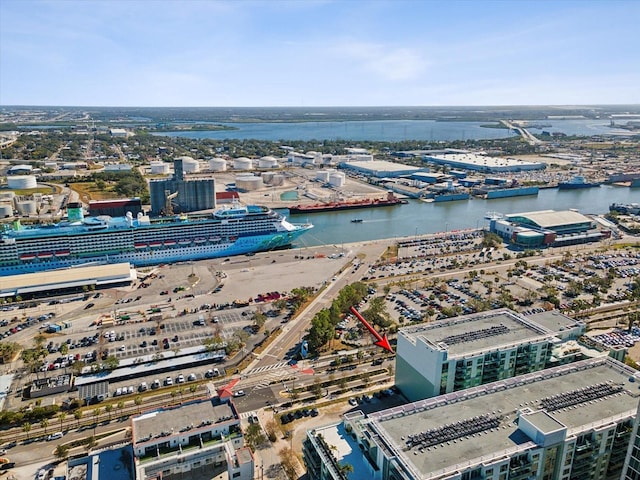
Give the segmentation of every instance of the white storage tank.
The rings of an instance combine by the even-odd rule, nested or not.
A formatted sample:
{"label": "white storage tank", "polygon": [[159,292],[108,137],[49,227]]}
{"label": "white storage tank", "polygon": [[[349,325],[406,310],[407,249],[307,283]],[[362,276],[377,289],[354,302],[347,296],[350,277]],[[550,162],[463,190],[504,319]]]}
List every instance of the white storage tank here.
{"label": "white storage tank", "polygon": [[13,215],[13,208],[11,204],[7,203],[3,203],[1,204],[0,205],[0,218],[5,218],[12,217]]}
{"label": "white storage tank", "polygon": [[209,162],[209,166],[212,171],[216,171],[217,172],[222,171],[226,171],[227,167],[227,162],[226,160],[222,158],[217,157],[212,159]]}
{"label": "white storage tank", "polygon": [[155,161],[150,163],[151,174],[169,174],[170,172],[170,165],[171,164],[160,161]]}
{"label": "white storage tank", "polygon": [[244,157],[240,157],[235,159],[234,158],[233,168],[237,170],[251,170],[253,167],[253,163],[251,159]]}
{"label": "white storage tank", "polygon": [[273,178],[275,174],[274,172],[263,172],[261,175],[261,177],[263,181],[263,183],[268,185],[272,183]]}
{"label": "white storage tank", "polygon": [[236,177],[236,189],[247,191],[254,191],[259,189],[263,187],[263,183],[262,178],[257,176],[251,175],[244,175]]}
{"label": "white storage tank", "polygon": [[14,176],[8,176],[7,178],[8,188],[13,189],[32,189],[37,187],[36,177],[32,175],[16,175]]}
{"label": "white storage tank", "polygon": [[328,169],[326,170],[319,170],[316,174],[316,179],[324,183],[328,183],[330,174],[335,172],[335,169]]}
{"label": "white storage tank", "polygon": [[261,158],[260,158],[258,162],[259,169],[260,168],[277,168],[278,166],[278,162],[276,158],[272,156],[265,156]]}
{"label": "white storage tank", "polygon": [[179,157],[182,161],[183,173],[195,173],[199,172],[200,168],[199,162],[191,157],[187,156]]}
{"label": "white storage tank", "polygon": [[271,181],[271,185],[274,186],[280,186],[284,184],[285,177],[284,176],[284,175],[279,174],[275,174],[272,179]]}
{"label": "white storage tank", "polygon": [[37,203],[33,200],[24,200],[22,201],[18,201],[16,205],[18,212],[22,215],[35,215],[37,212]]}
{"label": "white storage tank", "polygon": [[344,186],[346,179],[346,175],[342,172],[334,172],[329,175],[329,184],[336,187],[340,187]]}

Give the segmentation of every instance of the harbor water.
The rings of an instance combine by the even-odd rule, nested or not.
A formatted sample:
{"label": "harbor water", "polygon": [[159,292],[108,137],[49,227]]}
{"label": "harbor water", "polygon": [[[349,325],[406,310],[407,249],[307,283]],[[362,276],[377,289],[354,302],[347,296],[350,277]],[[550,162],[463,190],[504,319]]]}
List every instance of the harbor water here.
{"label": "harbor water", "polygon": [[[469,200],[437,203],[428,203],[418,200],[410,200],[408,204],[388,207],[288,216],[290,221],[296,223],[311,222],[315,227],[300,238],[296,244],[300,246],[313,246],[326,244],[339,246],[343,243],[367,241],[389,238],[409,237],[448,231],[461,230],[489,226],[485,217],[489,211],[504,214],[545,210],[560,210],[575,209],[584,214],[603,214],[608,212],[610,203],[623,203],[640,202],[640,189],[604,185],[597,188],[574,190],[559,190],[555,188],[541,189],[537,196],[523,196],[488,200],[473,198]],[[350,221],[355,218],[362,219],[362,222],[354,223]]]}

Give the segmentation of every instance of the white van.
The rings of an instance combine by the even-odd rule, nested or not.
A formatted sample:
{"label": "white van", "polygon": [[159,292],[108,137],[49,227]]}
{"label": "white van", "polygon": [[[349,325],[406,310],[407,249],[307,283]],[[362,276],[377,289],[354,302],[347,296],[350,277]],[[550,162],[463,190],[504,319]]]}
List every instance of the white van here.
{"label": "white van", "polygon": [[47,441],[57,440],[63,437],[63,433],[61,432],[56,432],[49,435],[48,434]]}

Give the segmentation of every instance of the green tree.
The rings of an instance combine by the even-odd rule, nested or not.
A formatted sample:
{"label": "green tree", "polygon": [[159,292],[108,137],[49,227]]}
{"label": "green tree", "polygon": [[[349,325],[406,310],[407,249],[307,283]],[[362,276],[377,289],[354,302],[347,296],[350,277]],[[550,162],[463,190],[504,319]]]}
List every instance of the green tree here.
{"label": "green tree", "polygon": [[97,446],[97,441],[95,437],[96,436],[92,436],[88,437],[84,446],[84,447],[88,454],[91,450]]}
{"label": "green tree", "polygon": [[47,418],[43,418],[40,422],[40,427],[44,429],[44,433],[46,436],[47,432],[47,429],[49,425],[49,421]]}
{"label": "green tree", "polygon": [[32,427],[31,423],[27,422],[26,422],[22,424],[22,428],[23,432],[27,434],[27,439],[29,439],[29,432],[31,431]]}
{"label": "green tree", "polygon": [[63,430],[63,423],[67,416],[65,412],[59,412],[58,414],[58,418],[60,422],[60,430]]}
{"label": "green tree", "polygon": [[114,370],[119,366],[119,362],[118,358],[114,355],[109,355],[104,361],[104,367],[109,370]]}
{"label": "green tree", "polygon": [[77,428],[79,428],[80,420],[82,419],[83,415],[83,411],[79,409],[78,409],[74,411],[74,417],[77,421]]}
{"label": "green tree", "polygon": [[55,449],[54,454],[59,460],[64,460],[68,457],[70,448],[70,446],[66,444],[58,444]]}
{"label": "green tree", "polygon": [[111,413],[114,407],[113,404],[109,404],[105,405],[105,412],[108,413],[108,420],[110,423],[111,419]]}

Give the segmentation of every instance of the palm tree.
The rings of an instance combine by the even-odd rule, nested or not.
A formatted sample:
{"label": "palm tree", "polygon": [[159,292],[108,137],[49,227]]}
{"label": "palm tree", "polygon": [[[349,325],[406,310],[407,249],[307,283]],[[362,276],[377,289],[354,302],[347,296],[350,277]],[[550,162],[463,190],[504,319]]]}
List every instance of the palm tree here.
{"label": "palm tree", "polygon": [[192,398],[195,398],[195,393],[197,392],[198,386],[199,385],[193,384],[189,386],[189,390],[191,394],[192,392]]}
{"label": "palm tree", "polygon": [[101,413],[101,409],[102,408],[98,407],[93,410],[94,422],[97,423],[98,423],[98,419]]}
{"label": "palm tree", "polygon": [[58,417],[60,421],[60,430],[64,429],[62,427],[63,423],[67,416],[65,412],[60,412],[58,415]]}
{"label": "palm tree", "polygon": [[137,407],[138,405],[138,413],[140,413],[140,406],[142,403],[142,397],[139,395],[138,395],[134,398],[134,402]]}
{"label": "palm tree", "polygon": [[119,411],[119,415],[122,416],[122,411],[125,405],[125,402],[121,400],[117,403],[117,407]]}
{"label": "palm tree", "polygon": [[61,460],[65,460],[68,456],[70,448],[71,447],[67,444],[58,444],[54,452],[54,454],[57,458]]}
{"label": "palm tree", "polygon": [[46,436],[47,432],[47,429],[49,425],[49,423],[48,419],[45,418],[40,421],[40,427],[44,429],[44,433]]}
{"label": "palm tree", "polygon": [[109,423],[111,420],[111,413],[113,409],[113,404],[108,404],[106,405],[105,406],[105,410],[109,415]]}
{"label": "palm tree", "polygon": [[87,439],[87,441],[84,447],[88,454],[90,451],[90,450],[94,448],[97,444],[97,442],[95,436],[92,436]]}
{"label": "palm tree", "polygon": [[83,411],[79,409],[74,411],[74,417],[77,421],[77,426],[79,429],[79,423],[83,416]]}
{"label": "palm tree", "polygon": [[31,423],[28,422],[24,422],[22,426],[22,430],[27,434],[27,439],[29,439],[29,432],[30,432],[32,427]]}

